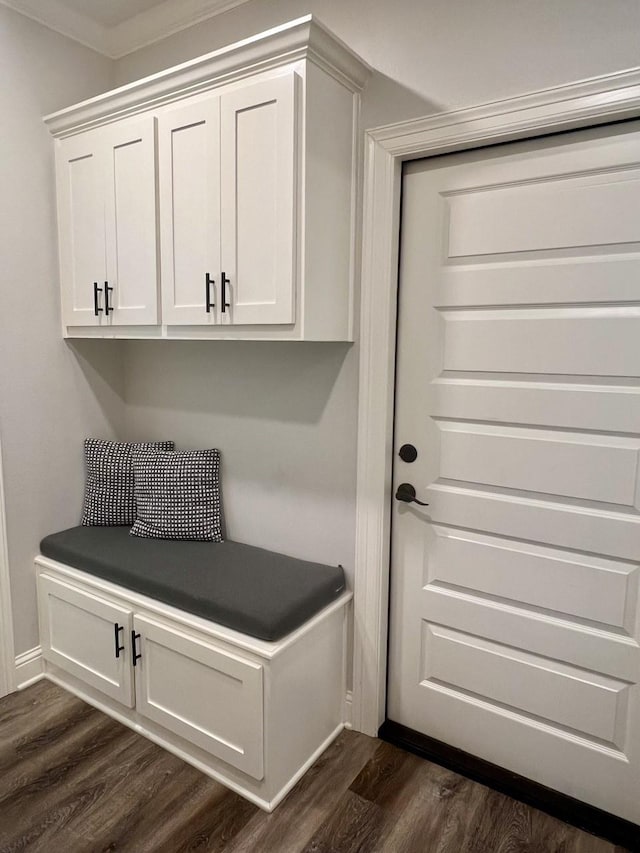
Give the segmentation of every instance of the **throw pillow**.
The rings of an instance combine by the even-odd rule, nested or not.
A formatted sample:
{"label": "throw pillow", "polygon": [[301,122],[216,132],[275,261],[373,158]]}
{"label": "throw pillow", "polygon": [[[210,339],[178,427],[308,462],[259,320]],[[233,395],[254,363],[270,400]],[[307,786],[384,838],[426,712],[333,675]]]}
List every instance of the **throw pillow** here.
{"label": "throw pillow", "polygon": [[220,455],[218,449],[166,452],[150,449],[134,449],[133,460],[135,479],[136,519],[131,531],[132,535],[149,538],[223,541],[221,522]]}
{"label": "throw pillow", "polygon": [[153,448],[171,451],[175,444],[171,441],[151,443],[136,443],[118,442],[95,439],[86,439],[84,443],[86,470],[86,483],[81,524],[85,526],[107,526],[130,525],[134,523],[136,515],[134,492],[134,475],[132,457],[132,448]]}

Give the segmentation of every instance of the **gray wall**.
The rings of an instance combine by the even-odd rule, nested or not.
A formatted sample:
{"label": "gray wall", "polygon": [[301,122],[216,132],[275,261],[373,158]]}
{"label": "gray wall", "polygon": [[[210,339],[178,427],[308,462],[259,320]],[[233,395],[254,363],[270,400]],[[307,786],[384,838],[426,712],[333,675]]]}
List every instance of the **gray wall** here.
{"label": "gray wall", "polygon": [[640,2],[632,0],[438,0],[257,0],[252,1],[121,59],[116,64],[116,82],[123,83],[193,57],[310,12],[315,15],[377,70],[364,101],[364,125],[369,127],[424,115],[429,112],[501,99],[509,96],[639,65]]}
{"label": "gray wall", "polygon": [[0,135],[1,192],[0,197],[0,438],[3,451],[8,543],[16,654],[38,645],[33,562],[41,536],[77,523],[82,491],[82,438],[88,434],[108,436],[122,430],[123,418],[121,356],[116,346],[101,341],[72,350],[61,338],[59,308],[52,140],[41,118],[46,113],[96,93],[111,86],[112,62],[0,5],[0,114],[3,120]]}
{"label": "gray wall", "polygon": [[[219,445],[224,454],[224,489],[229,533],[233,538],[301,556],[344,564],[349,573],[353,569],[357,390],[357,349],[331,345],[248,343],[134,343],[127,344],[126,430],[135,437],[173,438],[183,447]],[[640,6],[635,0],[492,0],[396,0],[254,0],[117,61],[116,81],[125,83],[312,11],[377,70],[363,100],[363,122],[369,127],[468,104],[481,102],[637,65]]]}
{"label": "gray wall", "polygon": [[42,534],[77,522],[82,493],[81,439],[86,435],[132,437],[173,437],[182,447],[215,446],[222,447],[229,533],[237,539],[352,567],[354,538],[355,449],[357,396],[357,349],[335,344],[91,342],[69,346],[62,341],[59,330],[52,146],[40,116],[50,111],[309,12],[313,12],[377,70],[363,101],[363,120],[368,127],[520,93],[631,67],[639,64],[640,3],[633,0],[399,0],[254,0],[114,63],[0,6],[0,90],[2,189],[0,215],[3,266],[0,293],[0,435],[4,450],[9,542],[17,652],[37,644],[32,558]]}

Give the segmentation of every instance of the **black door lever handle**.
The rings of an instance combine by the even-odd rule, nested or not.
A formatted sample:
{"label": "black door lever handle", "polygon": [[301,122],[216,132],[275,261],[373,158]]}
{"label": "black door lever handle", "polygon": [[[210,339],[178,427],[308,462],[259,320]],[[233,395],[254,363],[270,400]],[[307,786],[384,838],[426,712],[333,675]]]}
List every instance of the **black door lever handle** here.
{"label": "black door lever handle", "polygon": [[397,500],[407,503],[415,503],[421,506],[428,506],[429,504],[421,501],[416,498],[416,491],[413,485],[408,483],[403,483],[398,486],[395,496]]}

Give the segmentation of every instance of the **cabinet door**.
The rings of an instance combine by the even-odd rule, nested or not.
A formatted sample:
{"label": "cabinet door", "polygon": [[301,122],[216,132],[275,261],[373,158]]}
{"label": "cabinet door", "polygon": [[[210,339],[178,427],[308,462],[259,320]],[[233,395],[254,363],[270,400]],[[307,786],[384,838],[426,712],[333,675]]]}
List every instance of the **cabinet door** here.
{"label": "cabinet door", "polygon": [[221,97],[221,181],[222,269],[231,281],[226,289],[230,305],[224,319],[235,324],[286,324],[294,322],[296,179],[296,74],[292,71],[286,75],[237,89]]}
{"label": "cabinet door", "polygon": [[158,295],[155,130],[155,117],[117,122],[104,128],[102,141],[105,153],[105,185],[106,227],[108,303],[112,310],[106,318],[111,325],[133,325],[156,324],[158,320]]}
{"label": "cabinet door", "polygon": [[[220,103],[218,97],[211,97],[196,103],[169,110],[158,118],[160,206],[161,270],[163,300],[163,322],[172,325],[211,324],[218,321],[220,305]],[[206,285],[207,274],[213,282]],[[207,294],[210,298],[207,312]]]}
{"label": "cabinet door", "polygon": [[203,640],[197,640],[187,634],[146,617],[135,615],[134,628],[141,636],[139,643],[142,656],[136,667],[136,704],[138,712],[257,780],[263,778],[263,667],[259,664],[232,654]]}
{"label": "cabinet door", "polygon": [[[104,284],[106,276],[106,254],[103,153],[100,140],[100,133],[96,131],[58,141],[56,145],[56,160],[62,313],[63,324],[70,326],[98,326],[104,317]],[[97,295],[97,306],[93,301]]]}
{"label": "cabinet door", "polygon": [[[38,582],[42,653],[45,659],[126,706],[133,707],[133,683],[131,661],[131,644],[132,612],[97,595],[80,589],[68,582],[41,575]],[[117,650],[116,637],[123,648]]]}

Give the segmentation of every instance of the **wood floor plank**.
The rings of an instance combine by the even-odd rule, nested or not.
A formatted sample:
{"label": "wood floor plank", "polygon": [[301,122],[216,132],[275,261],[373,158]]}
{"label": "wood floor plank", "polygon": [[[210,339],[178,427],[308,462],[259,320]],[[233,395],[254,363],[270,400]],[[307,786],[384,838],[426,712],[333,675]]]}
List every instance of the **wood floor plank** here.
{"label": "wood floor plank", "polygon": [[376,848],[384,825],[384,815],[381,807],[347,789],[334,813],[318,828],[301,853],[369,853]]}
{"label": "wood floor plank", "polygon": [[387,804],[388,820],[386,826],[387,831],[382,834],[375,850],[396,850],[401,853],[423,849],[439,853],[458,853],[463,850],[467,827],[477,810],[482,808],[483,793],[481,788],[469,780],[441,767],[418,759],[418,764],[413,766],[413,771],[399,790],[397,796]]}
{"label": "wood floor plank", "polygon": [[320,825],[338,806],[348,788],[363,766],[375,752],[378,741],[357,733],[344,731],[314,764],[271,816],[261,812],[256,814],[228,848],[228,853],[273,853],[277,851],[301,851]]}
{"label": "wood floor plank", "polygon": [[629,853],[437,765],[372,738],[346,730],[317,761],[271,816],[149,741],[49,682],[43,681],[0,701],[0,853],[189,853],[456,853]]}

